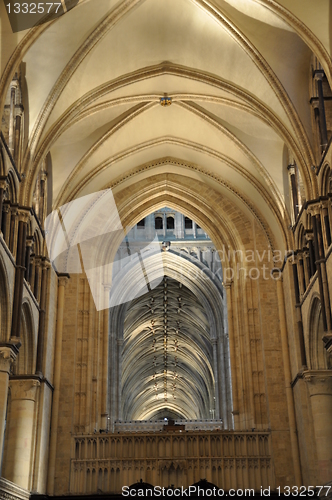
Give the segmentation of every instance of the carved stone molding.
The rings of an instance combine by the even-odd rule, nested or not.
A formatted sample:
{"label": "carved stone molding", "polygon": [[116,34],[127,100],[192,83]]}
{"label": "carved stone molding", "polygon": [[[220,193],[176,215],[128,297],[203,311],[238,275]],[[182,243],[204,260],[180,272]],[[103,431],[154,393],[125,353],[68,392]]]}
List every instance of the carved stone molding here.
{"label": "carved stone molding", "polygon": [[29,500],[30,496],[30,492],[20,487],[8,480],[4,478],[0,478],[0,500]]}
{"label": "carved stone molding", "polygon": [[10,380],[9,385],[11,393],[11,401],[18,400],[28,400],[35,401],[36,399],[37,390],[40,385],[40,381],[36,379],[27,379],[23,380]]}
{"label": "carved stone molding", "polygon": [[8,186],[8,182],[7,182],[6,178],[0,178],[0,189],[2,189],[6,190]]}
{"label": "carved stone molding", "polygon": [[321,395],[332,396],[332,370],[305,370],[302,375],[303,379],[307,382],[309,391],[311,397],[314,396]]}
{"label": "carved stone molding", "polygon": [[58,284],[59,288],[61,286],[66,287],[67,284],[69,279],[69,276],[61,276],[61,274],[58,278]]}
{"label": "carved stone molding", "polygon": [[17,356],[18,352],[18,348],[17,346],[8,344],[9,345],[0,345],[0,372],[7,372],[9,375],[11,365],[15,360]]}

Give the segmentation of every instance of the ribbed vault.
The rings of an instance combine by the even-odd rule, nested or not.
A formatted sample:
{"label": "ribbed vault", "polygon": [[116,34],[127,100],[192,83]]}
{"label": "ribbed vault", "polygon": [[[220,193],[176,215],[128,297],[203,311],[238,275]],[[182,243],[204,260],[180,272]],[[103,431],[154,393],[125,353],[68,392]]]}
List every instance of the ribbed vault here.
{"label": "ribbed vault", "polygon": [[[264,215],[270,227],[277,225],[281,233],[286,233],[291,221],[288,183],[285,173],[286,166],[295,160],[299,168],[307,198],[317,195],[317,183],[312,167],[315,163],[308,76],[313,52],[320,61],[329,80],[331,76],[329,9],[327,1],[318,10],[310,0],[303,2],[252,0],[159,0],[100,0],[96,2],[81,0],[76,7],[56,20],[25,32],[11,35],[7,18],[1,3],[1,33],[6,33],[6,44],[1,46],[1,65],[3,72],[0,82],[1,109],[14,72],[21,72],[25,87],[25,148],[19,167],[25,178],[20,203],[27,205],[32,198],[37,176],[48,154],[53,166],[53,208],[76,198],[102,189],[120,179],[126,180],[133,168],[141,171],[150,164],[149,175],[157,174],[158,165],[166,158],[171,159],[165,171],[172,172],[172,160],[196,169],[212,179],[216,190],[220,177],[232,193],[239,193],[252,201],[254,217]],[[160,99],[166,94],[172,101],[171,107],[160,107]]]}
{"label": "ribbed vault", "polygon": [[[224,303],[222,286],[218,278],[193,256],[183,257],[171,250],[166,252],[153,252],[143,259],[144,268],[149,278],[150,291],[142,296],[141,262],[133,261],[126,264],[116,276],[112,284],[110,302],[116,297],[119,305],[111,308],[110,317],[110,378],[113,382],[110,388],[109,402],[112,425],[116,420],[145,420],[154,418],[164,412],[186,419],[199,419],[222,418],[226,429],[232,426],[232,403],[230,385],[230,371],[228,339],[224,333]],[[138,297],[127,303],[129,293]]]}
{"label": "ribbed vault", "polygon": [[170,411],[185,419],[208,419],[215,414],[214,400],[215,394],[213,369],[212,350],[208,319],[203,307],[192,292],[175,280],[164,277],[160,285],[147,294],[131,303],[125,318],[122,372],[122,415],[124,420],[142,420],[153,419],[155,415],[163,412],[166,418]]}

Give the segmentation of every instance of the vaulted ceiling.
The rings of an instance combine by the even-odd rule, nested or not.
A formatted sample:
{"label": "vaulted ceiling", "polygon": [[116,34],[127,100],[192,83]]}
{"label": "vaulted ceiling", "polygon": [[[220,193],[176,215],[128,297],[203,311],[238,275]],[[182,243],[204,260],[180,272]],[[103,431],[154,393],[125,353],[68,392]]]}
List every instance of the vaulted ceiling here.
{"label": "vaulted ceiling", "polygon": [[[316,194],[316,184],[311,167],[314,161],[309,85],[310,62],[313,51],[324,67],[327,77],[331,78],[331,51],[330,0],[320,0],[319,5],[311,0],[118,0],[81,0],[75,8],[56,20],[24,32],[12,34],[1,2],[1,70],[0,92],[2,97],[19,62],[24,62],[28,100],[28,135],[22,169],[26,177],[20,200],[26,204],[31,201],[36,176],[46,155],[50,152],[53,168],[53,207],[58,206],[83,195],[114,186],[114,191],[151,175],[168,172],[180,174],[184,178],[194,176],[232,200],[249,215],[253,206],[267,224],[282,247],[289,222],[289,197],[286,170],[290,152],[299,166],[308,198]],[[160,100],[165,94],[173,100],[167,108],[160,105]]]}
{"label": "vaulted ceiling", "polygon": [[149,293],[131,303],[126,316],[124,327],[124,339],[122,369],[122,419],[127,420],[145,420],[152,419],[164,410],[163,418],[169,416],[169,411],[181,418],[198,420],[212,418],[215,407],[215,393],[210,326],[205,310],[193,293],[177,281],[165,277],[160,285]]}

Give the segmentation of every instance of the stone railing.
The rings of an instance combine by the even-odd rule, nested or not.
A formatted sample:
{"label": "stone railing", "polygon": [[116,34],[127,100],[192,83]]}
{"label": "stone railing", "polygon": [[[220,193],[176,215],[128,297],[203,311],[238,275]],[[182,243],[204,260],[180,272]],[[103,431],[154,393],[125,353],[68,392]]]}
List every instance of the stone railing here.
{"label": "stone railing", "polygon": [[128,434],[130,433],[81,436],[73,437],[72,450],[70,492],[74,494],[99,492],[116,493],[121,491],[122,486],[130,485],[140,480],[158,486],[167,486],[171,485],[187,487],[203,478],[226,490],[233,488],[251,488],[259,491],[261,486],[274,488],[274,475],[271,456],[270,434],[265,432],[196,431],[166,432]]}
{"label": "stone railing", "polygon": [[[123,421],[116,421],[114,425],[114,432],[132,432],[153,432],[162,431],[164,427],[168,422],[163,420],[157,420],[155,421],[133,421],[129,422]],[[205,431],[210,430],[210,431],[223,430],[223,424],[222,420],[210,419],[212,420],[175,420],[175,424],[180,425],[185,425],[186,430],[191,431],[197,430],[201,431]]]}

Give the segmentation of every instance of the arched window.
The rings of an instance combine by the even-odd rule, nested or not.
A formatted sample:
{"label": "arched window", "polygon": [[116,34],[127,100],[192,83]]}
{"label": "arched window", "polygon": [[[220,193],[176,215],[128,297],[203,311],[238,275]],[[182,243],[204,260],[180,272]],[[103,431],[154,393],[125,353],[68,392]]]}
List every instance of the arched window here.
{"label": "arched window", "polygon": [[168,217],[167,218],[167,229],[172,230],[174,230],[174,217],[170,216]]}
{"label": "arched window", "polygon": [[193,225],[193,223],[191,219],[187,217],[185,217],[185,229],[192,229]]}
{"label": "arched window", "polygon": [[162,217],[158,216],[156,217],[155,218],[155,229],[158,230],[163,229],[163,221]]}

